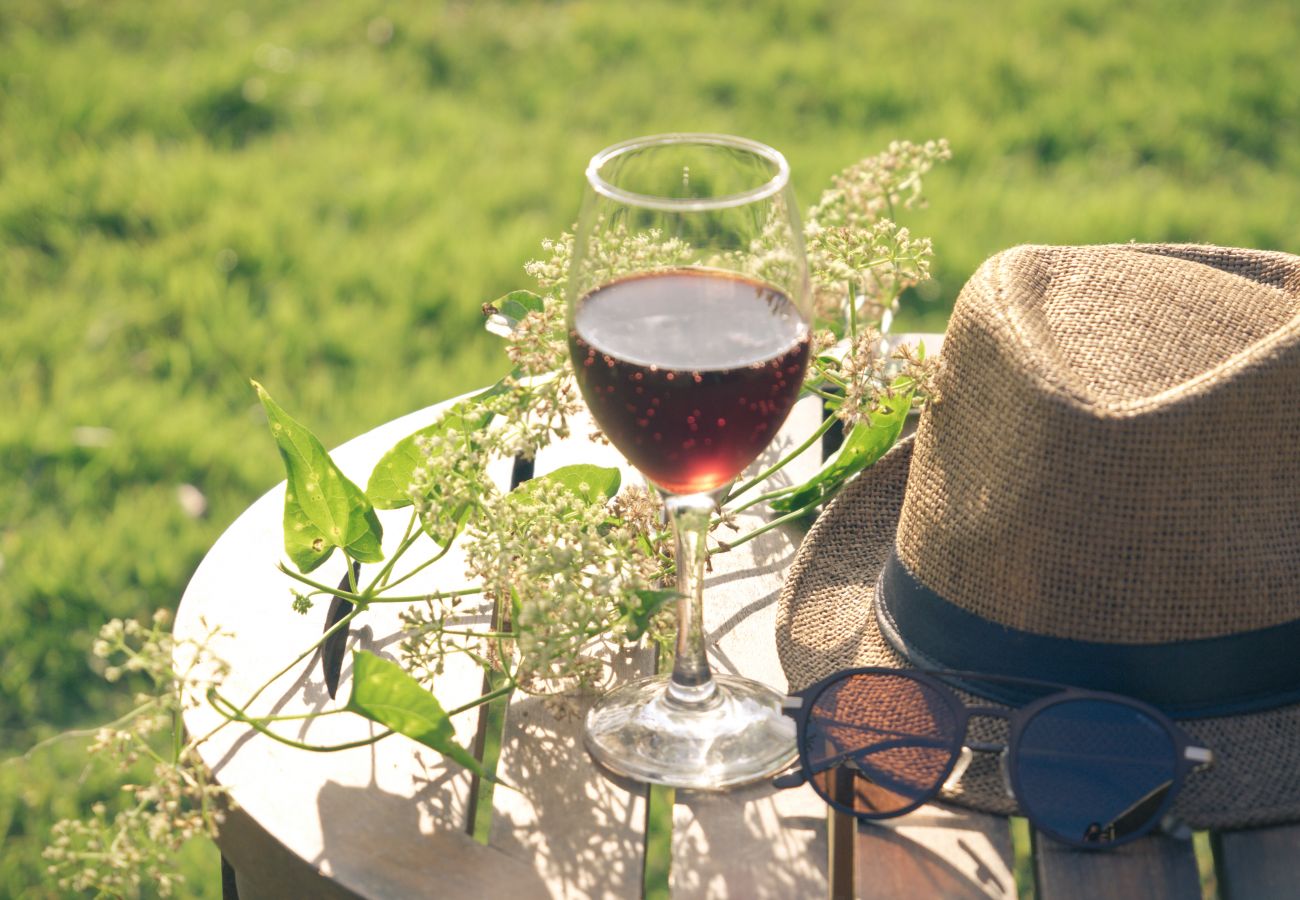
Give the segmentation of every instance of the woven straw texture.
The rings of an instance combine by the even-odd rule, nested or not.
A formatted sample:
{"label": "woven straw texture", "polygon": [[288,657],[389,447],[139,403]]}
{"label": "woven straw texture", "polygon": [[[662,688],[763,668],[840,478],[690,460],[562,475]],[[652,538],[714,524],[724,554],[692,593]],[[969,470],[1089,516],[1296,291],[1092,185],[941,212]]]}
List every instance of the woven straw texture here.
{"label": "woven straw texture", "polygon": [[[791,685],[797,689],[841,668],[865,665],[908,666],[877,628],[873,595],[876,578],[891,546],[922,583],[961,607],[991,621],[1042,635],[1112,643],[1153,643],[1220,636],[1300,620],[1300,324],[1300,257],[1195,245],[1082,247],[1021,247],[991,258],[960,295],[945,339],[939,401],[923,417],[914,441],[905,441],[849,486],[818,520],[802,546],[780,600],[777,643]],[[1300,706],[1241,716],[1183,721],[1185,731],[1217,752],[1215,766],[1190,777],[1175,810],[1194,826],[1224,828],[1300,819]],[[996,813],[1014,811],[993,758],[979,753],[952,798]],[[997,720],[975,720],[975,740],[1003,740]]]}

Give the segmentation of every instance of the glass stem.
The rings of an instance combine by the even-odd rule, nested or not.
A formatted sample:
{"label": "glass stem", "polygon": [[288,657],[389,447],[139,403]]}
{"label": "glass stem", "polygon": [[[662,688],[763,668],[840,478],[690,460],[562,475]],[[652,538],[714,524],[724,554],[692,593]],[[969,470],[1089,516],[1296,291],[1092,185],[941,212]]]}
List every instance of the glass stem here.
{"label": "glass stem", "polygon": [[676,564],[678,593],[677,608],[678,627],[672,675],[666,690],[668,701],[685,706],[708,705],[718,692],[707,659],[703,622],[702,599],[704,570],[707,557],[706,539],[712,514],[717,508],[717,497],[703,493],[684,495],[664,494],[664,503],[676,537]]}

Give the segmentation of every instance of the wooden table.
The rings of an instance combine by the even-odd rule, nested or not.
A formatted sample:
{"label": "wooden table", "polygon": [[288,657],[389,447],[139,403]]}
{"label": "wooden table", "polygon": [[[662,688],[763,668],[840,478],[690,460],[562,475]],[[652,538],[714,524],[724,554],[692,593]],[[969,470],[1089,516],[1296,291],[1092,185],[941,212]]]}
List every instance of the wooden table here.
{"label": "wooden table", "polygon": [[[463,770],[401,735],[345,752],[317,754],[286,747],[242,727],[228,726],[202,747],[203,759],[239,804],[219,836],[229,889],[243,899],[303,897],[640,897],[645,879],[648,794],[644,786],[613,779],[595,768],[581,746],[582,708],[559,714],[537,698],[516,695],[507,708],[486,845],[469,835],[489,812],[475,809],[476,781]],[[1007,819],[934,805],[884,825],[859,825],[834,816],[808,787],[777,792],[765,783],[724,794],[654,792],[653,803],[672,803],[670,891],[673,897],[1017,897],[1012,834]],[[291,609],[291,581],[275,569],[282,556],[283,483],[253,504],[214,545],[194,576],[180,605],[176,636],[195,637],[217,624],[227,633],[212,646],[233,667],[223,692],[238,702],[321,634],[325,603],[302,616]],[[774,643],[775,601],[802,534],[785,528],[714,559],[704,610],[715,667],[785,686]],[[1158,836],[1110,853],[1085,853],[1033,838],[1033,879],[1042,897],[1202,897],[1194,844]],[[1216,835],[1212,840],[1219,890],[1228,897],[1300,897],[1300,826]],[[340,706],[347,696],[349,669],[345,666],[338,702],[328,699],[317,656],[274,682],[251,710],[256,714],[307,712]],[[443,403],[383,425],[333,451],[334,459],[355,482],[364,484],[375,461],[398,440],[437,417]],[[573,439],[538,454],[536,475],[578,461],[621,466],[627,479],[637,477],[611,448],[589,444],[580,424]],[[381,653],[395,651],[398,609],[380,605],[359,619],[349,645]],[[355,716],[339,714],[290,730],[289,735],[318,745],[343,742],[371,735],[375,727]],[[450,663],[435,690],[445,709],[457,706],[483,692],[483,673],[471,664]],[[456,552],[411,580],[413,593],[465,584]],[[817,426],[820,404],[803,401],[777,440],[774,453]],[[476,711],[456,718],[456,739],[481,752],[485,724]],[[221,720],[201,703],[184,717],[191,734],[204,734]],[[615,663],[623,677],[652,670],[645,651],[631,651]],[[820,462],[814,452],[776,476],[781,482],[806,477]],[[316,573],[321,581],[338,582],[344,566],[337,557]],[[398,540],[405,511],[386,518],[386,544]],[[505,488],[511,480],[512,461],[502,461],[492,473]]]}

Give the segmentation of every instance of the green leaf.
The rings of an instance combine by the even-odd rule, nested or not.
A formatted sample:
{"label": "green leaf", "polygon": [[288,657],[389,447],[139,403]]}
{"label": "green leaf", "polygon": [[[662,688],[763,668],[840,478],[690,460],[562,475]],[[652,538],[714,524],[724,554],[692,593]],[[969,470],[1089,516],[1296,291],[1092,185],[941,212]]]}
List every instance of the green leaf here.
{"label": "green leaf", "polygon": [[373,507],[362,491],[343,475],[314,435],[280,408],[260,384],[254,381],[253,385],[266,411],[269,425],[285,466],[287,480],[284,515],[285,551],[301,572],[309,572],[325,561],[336,547],[342,548],[357,562],[376,562],[383,559],[381,545],[382,529]]}
{"label": "green leaf", "polygon": [[637,599],[635,605],[621,602],[617,605],[622,616],[627,622],[627,636],[630,641],[637,641],[645,632],[651,620],[663,606],[681,596],[677,590],[639,590],[635,592]]}
{"label": "green leaf", "polygon": [[489,332],[502,337],[510,337],[520,321],[530,312],[540,312],[544,309],[545,299],[531,291],[519,290],[506,295],[489,305],[496,311],[489,315],[485,327]]}
{"label": "green leaf", "polygon": [[412,505],[408,491],[415,469],[424,463],[424,455],[418,448],[418,441],[437,435],[444,435],[455,432],[465,435],[486,427],[493,417],[492,413],[483,409],[474,410],[472,400],[453,406],[436,422],[417,431],[398,442],[383,456],[372,471],[366,489],[366,494],[375,506],[382,509],[396,509]]}
{"label": "green leaf", "polygon": [[481,765],[469,752],[454,741],[454,731],[447,714],[433,695],[396,663],[365,651],[353,651],[353,690],[345,708],[350,711],[383,725],[431,748],[481,776],[487,777]]}
{"label": "green leaf", "polygon": [[301,572],[308,573],[320,566],[336,549],[335,545],[326,539],[324,532],[314,526],[300,506],[292,500],[291,495],[286,491],[286,501],[284,509],[283,524],[285,550],[290,559]]}
{"label": "green leaf", "polygon": [[547,483],[556,483],[565,487],[578,497],[589,503],[610,499],[617,494],[621,484],[621,474],[618,468],[604,467],[587,464],[576,464],[557,469],[547,474],[522,483],[516,490],[525,491],[535,490],[537,485]]}
{"label": "green leaf", "polygon": [[771,508],[780,513],[786,513],[830,500],[849,479],[881,458],[897,441],[902,432],[914,393],[911,387],[902,388],[902,384],[911,385],[910,381],[895,382],[895,395],[888,410],[874,413],[871,424],[859,423],[852,428],[837,451],[827,460],[816,474],[792,493],[772,501]]}

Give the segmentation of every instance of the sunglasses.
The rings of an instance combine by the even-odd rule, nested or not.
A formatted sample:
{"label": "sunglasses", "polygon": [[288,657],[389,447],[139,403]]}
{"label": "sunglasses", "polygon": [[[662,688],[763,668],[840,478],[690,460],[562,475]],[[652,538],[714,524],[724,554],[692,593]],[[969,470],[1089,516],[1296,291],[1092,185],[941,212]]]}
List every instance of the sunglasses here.
{"label": "sunglasses", "polygon": [[[1168,717],[1150,705],[1126,697],[1026,679],[954,671],[863,668],[839,672],[787,698],[786,713],[796,719],[800,770],[775,779],[776,787],[794,787],[806,782],[834,809],[870,821],[909,813],[959,781],[975,753],[1000,753],[1005,784],[1026,818],[1044,833],[1064,843],[1083,848],[1109,848],[1132,841],[1162,823],[1187,774],[1214,761],[1211,750],[1195,745]],[[966,705],[950,685],[985,683],[1038,698],[1017,709]],[[978,716],[1006,720],[1010,732],[1006,743],[967,741],[968,724]]]}

